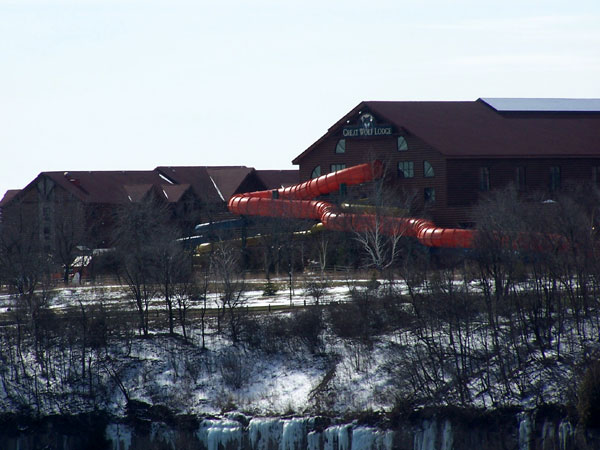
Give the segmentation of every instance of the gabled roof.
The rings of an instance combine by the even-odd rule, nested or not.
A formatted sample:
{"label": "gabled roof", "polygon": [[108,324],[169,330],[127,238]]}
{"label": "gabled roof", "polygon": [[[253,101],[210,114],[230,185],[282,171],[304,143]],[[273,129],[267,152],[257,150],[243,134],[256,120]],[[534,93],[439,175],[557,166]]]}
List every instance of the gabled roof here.
{"label": "gabled roof", "polygon": [[212,202],[227,201],[250,172],[255,169],[242,166],[160,166],[155,169],[161,174],[163,179],[171,180],[175,184],[188,184],[192,186],[198,196],[205,202]]}
{"label": "gabled roof", "polygon": [[138,185],[129,185],[123,186],[128,194],[128,197],[131,202],[140,202],[148,199],[150,195],[154,195],[169,203],[177,203],[188,189],[192,189],[189,184],[176,185],[166,184],[157,185],[143,184]]}
{"label": "gabled roof", "polygon": [[220,167],[207,167],[208,172],[217,189],[226,202],[235,193],[238,188],[250,173],[254,172],[254,168],[249,168],[244,166],[234,167],[218,166]]}
{"label": "gabled roof", "polygon": [[45,176],[51,179],[57,184],[84,202],[93,203],[119,204],[131,201],[129,197],[133,193],[135,197],[143,194],[139,191],[145,186],[146,191],[151,186],[166,183],[155,171],[70,171],[66,172],[42,172],[39,176]]}
{"label": "gabled roof", "polygon": [[34,189],[40,179],[47,178],[83,202],[90,203],[117,204],[142,201],[150,195],[156,195],[171,203],[177,202],[191,189],[199,199],[207,203],[225,203],[233,194],[248,188],[255,189],[265,188],[278,187],[289,179],[295,184],[298,179],[298,171],[260,171],[264,178],[258,177],[258,172],[251,168],[243,166],[167,166],[148,171],[88,171],[42,172],[22,190],[12,190],[7,192],[1,202],[0,206],[8,203],[20,193]]}
{"label": "gabled roof", "polygon": [[153,193],[162,197],[168,202],[177,202],[191,186],[187,184],[171,184],[156,171],[69,171],[67,172],[42,172],[22,190],[8,191],[3,202],[7,203],[21,193],[33,188],[40,178],[46,177],[81,201],[87,203],[110,204],[119,204],[142,201]]}
{"label": "gabled roof", "polygon": [[7,190],[0,202],[0,208],[6,204],[7,204],[21,191],[19,190]]}
{"label": "gabled roof", "polygon": [[141,184],[139,185],[127,185],[123,186],[130,202],[134,202],[135,203],[143,201],[149,195],[152,190],[153,185],[149,184]]}
{"label": "gabled roof", "polygon": [[163,180],[168,180],[174,185],[186,184],[190,185],[201,200],[207,203],[217,202],[221,201],[220,197],[207,171],[205,166],[160,166],[155,169],[159,174]]}
{"label": "gabled roof", "polygon": [[299,171],[297,170],[256,170],[256,173],[261,182],[264,184],[266,189],[277,189],[290,186],[299,183]]}
{"label": "gabled roof", "polygon": [[[600,156],[600,112],[585,109],[579,110],[568,109],[551,108],[551,102],[535,102],[544,104],[544,110],[540,107],[520,108],[515,100],[504,105],[495,99],[494,104],[503,106],[499,110],[481,99],[476,101],[458,102],[413,102],[369,101],[361,103],[331,127],[326,134],[292,161],[297,164],[326,138],[339,132],[346,123],[356,121],[361,113],[369,111],[381,122],[393,125],[401,132],[406,132],[416,136],[446,156],[459,158],[464,157],[575,157]],[[504,107],[513,107],[507,111]]]}
{"label": "gabled roof", "polygon": [[170,203],[177,203],[183,196],[188,190],[192,189],[190,184],[184,183],[186,184],[174,185],[167,185],[165,184],[161,185],[162,194],[163,194],[166,200]]}

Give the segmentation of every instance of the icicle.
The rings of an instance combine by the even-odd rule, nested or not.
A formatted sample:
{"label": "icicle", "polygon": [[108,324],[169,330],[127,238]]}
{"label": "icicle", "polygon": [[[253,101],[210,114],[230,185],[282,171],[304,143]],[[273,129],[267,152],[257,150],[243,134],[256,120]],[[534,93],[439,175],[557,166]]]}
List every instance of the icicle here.
{"label": "icicle", "polygon": [[230,420],[211,420],[207,419],[203,420],[197,433],[197,437],[204,445],[207,450],[219,450],[219,446],[226,449],[234,443],[236,449],[241,449],[242,435],[242,427],[239,422]]}
{"label": "icicle", "polygon": [[305,438],[306,434],[306,419],[294,418],[289,420],[285,420],[283,424],[283,428],[280,446],[279,447],[280,450],[302,450],[306,448]]}
{"label": "icicle", "polygon": [[172,448],[175,448],[175,431],[171,428],[165,424],[160,422],[152,422],[151,427],[151,433],[150,438],[151,442],[160,441],[168,445]]}
{"label": "icicle", "polygon": [[446,419],[443,426],[442,435],[441,450],[453,450],[453,437],[454,439],[452,427],[450,420]]}
{"label": "icicle", "polygon": [[352,434],[352,450],[377,450],[376,445],[376,431],[371,428],[358,427],[353,429]]}
{"label": "icicle", "polygon": [[559,447],[560,450],[566,450],[570,448],[570,444],[572,440],[573,436],[573,428],[570,422],[566,421],[562,421],[559,425],[558,429]]}
{"label": "icicle", "polygon": [[352,430],[352,435],[351,450],[391,450],[393,445],[393,431],[385,431],[374,428],[366,427],[357,427]]}
{"label": "icicle", "polygon": [[338,450],[350,450],[350,442],[351,424],[343,425],[339,426],[338,441]]}
{"label": "icicle", "polygon": [[338,450],[338,446],[339,426],[333,426],[324,430],[323,434],[324,444],[324,450]]}
{"label": "icicle", "polygon": [[542,428],[541,443],[541,448],[545,449],[550,445],[554,445],[555,441],[555,423],[545,420]]}
{"label": "icicle", "polygon": [[324,450],[350,450],[350,440],[351,424],[345,425],[338,425],[329,427],[323,432],[324,442]]}
{"label": "icicle", "polygon": [[315,432],[316,431],[312,431],[307,434],[307,450],[320,450],[321,446],[321,433]]}
{"label": "icicle", "polygon": [[105,432],[106,439],[112,442],[112,450],[127,450],[131,447],[132,435],[132,431],[129,426],[116,423],[112,423],[107,425]]}
{"label": "icicle", "polygon": [[283,424],[280,419],[273,419],[255,418],[249,421],[248,430],[251,450],[270,450],[279,448],[282,436]]}
{"label": "icicle", "polygon": [[392,450],[393,448],[393,444],[394,432],[390,430],[386,432],[384,437],[383,438],[383,447],[382,445],[383,450]]}
{"label": "icicle", "polygon": [[414,450],[435,450],[436,439],[437,433],[437,422],[434,420],[424,420],[422,428],[417,431],[414,436],[413,447]]}
{"label": "icicle", "polygon": [[519,450],[530,450],[530,445],[532,437],[532,424],[529,416],[526,412],[519,415]]}

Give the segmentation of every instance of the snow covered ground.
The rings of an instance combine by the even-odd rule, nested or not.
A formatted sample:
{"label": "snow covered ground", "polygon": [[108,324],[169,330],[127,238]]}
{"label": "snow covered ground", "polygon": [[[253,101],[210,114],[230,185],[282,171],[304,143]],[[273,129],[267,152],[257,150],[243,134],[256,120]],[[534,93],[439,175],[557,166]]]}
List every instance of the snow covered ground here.
{"label": "snow covered ground", "polygon": [[[457,364],[451,351],[456,346],[446,325],[426,330],[428,335],[410,325],[365,339],[339,336],[327,323],[319,336],[320,343],[318,351],[304,344],[297,336],[279,336],[272,346],[266,346],[260,333],[254,342],[232,342],[226,333],[218,333],[214,315],[208,319],[205,349],[201,348],[200,328],[196,321],[190,328],[191,338],[188,342],[155,329],[149,339],[135,338],[135,329],[124,341],[122,337],[109,338],[106,346],[88,349],[82,377],[76,362],[81,356],[76,343],[68,348],[59,335],[47,343],[44,365],[33,347],[26,352],[24,368],[9,366],[5,361],[18,358],[8,348],[16,343],[9,333],[3,339],[0,400],[0,410],[19,411],[26,405],[45,414],[84,411],[99,407],[117,415],[125,413],[128,398],[148,403],[165,405],[177,413],[218,414],[236,409],[253,415],[315,414],[325,411],[337,414],[375,410],[388,411],[405,403],[422,407],[424,397],[438,404],[464,403],[479,407],[510,405],[531,406],[541,403],[564,403],[573,389],[574,364],[579,349],[572,347],[567,355],[541,354],[532,348],[523,349],[522,360],[508,387],[502,384],[497,361],[486,360],[491,339],[483,318],[472,322],[472,334],[465,342],[473,354],[465,364],[480,364],[480,369],[467,371],[478,375],[466,381],[468,400],[460,399],[455,385]],[[289,289],[281,289],[273,296],[263,296],[264,280],[249,280],[250,289],[244,293],[247,307],[267,309],[254,318],[265,328],[271,321],[300,321],[305,304],[313,304],[313,298],[300,287],[293,291],[290,309],[275,308],[290,305]],[[48,303],[52,310],[63,311],[72,306],[100,304],[120,309],[135,311],[124,286],[71,286],[56,290]],[[321,300],[321,304],[350,303],[349,283],[338,280]],[[0,297],[0,312],[9,318],[13,302],[8,294]],[[153,311],[164,310],[164,301],[156,296],[150,305]],[[219,301],[218,293],[210,293],[210,307],[216,307]],[[590,329],[590,349],[597,331]],[[358,324],[366,318],[356,315],[352,319]],[[273,279],[280,286],[285,286],[285,280]],[[324,307],[323,315],[336,312]],[[406,288],[399,283],[397,288],[401,293]],[[406,315],[410,315],[410,305],[406,304]],[[365,280],[353,284],[366,284]]]}
{"label": "snow covered ground", "polygon": [[[108,306],[115,306],[124,307],[131,303],[130,295],[126,285],[104,285],[100,286],[92,285],[71,285],[67,287],[58,287],[50,292],[49,307],[56,309],[60,309],[72,306],[79,306],[80,302],[85,305],[101,302]],[[296,282],[291,294],[287,280],[274,278],[270,281],[276,284],[285,286],[273,295],[265,296],[264,292],[265,280],[254,279],[246,281],[247,289],[243,292],[244,305],[253,308],[257,307],[300,306],[313,303],[313,299],[301,286],[303,282]],[[328,287],[323,302],[336,301],[347,301],[349,297],[349,289],[343,280],[338,280]],[[0,313],[5,312],[11,308],[13,301],[8,293],[0,294]],[[215,308],[221,304],[219,292],[211,292],[208,296],[207,308]],[[150,309],[164,309],[164,301],[157,293],[151,301]],[[191,304],[192,310],[203,306],[199,304]]]}

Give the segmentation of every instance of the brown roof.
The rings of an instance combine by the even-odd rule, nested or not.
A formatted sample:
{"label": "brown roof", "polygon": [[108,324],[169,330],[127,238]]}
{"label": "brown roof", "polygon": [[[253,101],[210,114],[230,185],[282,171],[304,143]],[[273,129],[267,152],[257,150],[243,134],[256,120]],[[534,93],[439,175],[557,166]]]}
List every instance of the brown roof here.
{"label": "brown roof", "polygon": [[277,189],[283,187],[287,187],[299,183],[299,170],[256,170],[256,173],[261,182],[264,184],[266,189]]}
{"label": "brown roof", "polygon": [[[47,177],[83,202],[90,203],[118,204],[141,201],[152,193],[163,197],[169,202],[178,202],[186,192],[192,189],[200,199],[208,203],[226,202],[231,196],[248,183],[254,189],[257,176],[255,169],[242,166],[180,166],[176,167],[158,167],[151,171],[89,171],[43,172],[24,189],[7,191],[0,205],[6,204],[21,192],[31,189],[40,177]],[[273,172],[273,176],[265,175],[270,181],[288,178],[288,172],[296,173],[293,182],[297,181],[297,171],[261,171],[267,173]],[[281,177],[274,176],[276,172],[281,172]],[[257,183],[264,183],[260,177]],[[267,184],[265,188],[271,187]]]}
{"label": "brown roof", "polygon": [[238,188],[250,173],[251,173],[255,170],[244,166],[236,167],[231,167],[222,166],[218,167],[207,167],[207,170],[211,178],[226,202],[232,196]]}
{"label": "brown roof", "polygon": [[[143,193],[139,192],[144,186],[146,190],[153,185],[160,185],[166,182],[154,171],[70,171],[68,172],[42,172],[39,176],[46,176],[50,178],[66,190],[83,201],[91,203],[104,203],[108,204],[123,203],[130,201],[129,197],[133,193],[135,198]],[[135,188],[132,186],[140,186]]]}
{"label": "brown roof", "polygon": [[206,202],[212,202],[227,201],[230,195],[229,192],[236,189],[249,172],[253,169],[242,166],[215,166],[211,167],[203,166],[162,166],[155,168],[162,176],[176,184],[188,184],[192,186],[198,196]]}
{"label": "brown roof", "polygon": [[369,101],[361,103],[329,129],[327,133],[292,161],[297,165],[303,157],[317,147],[322,140],[340,131],[347,121],[355,121],[361,112],[369,111],[382,123],[387,123],[418,137],[446,156],[459,158],[464,157],[573,157],[600,156],[600,114],[596,111],[585,112],[549,111],[498,111],[482,100],[466,102],[401,102]]}
{"label": "brown roof", "polygon": [[[183,184],[173,185],[159,175],[158,171],[70,171],[66,172],[43,172],[38,175],[37,180],[41,177],[47,177],[83,202],[90,203],[119,204],[140,201],[144,199],[153,191],[162,196],[169,202],[177,202],[186,191],[191,188],[189,184]],[[15,191],[16,194],[26,190],[36,181],[34,180],[27,187],[20,191]],[[7,202],[16,195],[12,195],[8,200],[2,200]]]}
{"label": "brown roof", "polygon": [[0,207],[1,207],[10,202],[20,191],[21,190],[7,190],[3,197],[0,201]]}
{"label": "brown roof", "polygon": [[178,202],[185,193],[190,189],[191,189],[191,185],[186,183],[187,184],[175,185],[168,185],[164,184],[161,186],[162,192],[166,199],[170,203],[174,203]]}
{"label": "brown roof", "polygon": [[177,185],[165,184],[159,185],[142,184],[138,185],[125,185],[124,188],[128,195],[129,201],[136,202],[146,200],[148,196],[153,194],[162,198],[169,203],[177,203],[186,191],[192,187],[188,184]]}
{"label": "brown roof", "polygon": [[166,179],[172,181],[174,185],[183,184],[190,184],[198,197],[205,202],[209,203],[220,202],[219,194],[217,193],[205,167],[201,166],[161,166],[154,169]]}
{"label": "brown roof", "polygon": [[127,185],[123,186],[124,189],[130,202],[139,202],[143,200],[148,196],[152,189],[153,185],[149,184],[141,184],[139,185]]}

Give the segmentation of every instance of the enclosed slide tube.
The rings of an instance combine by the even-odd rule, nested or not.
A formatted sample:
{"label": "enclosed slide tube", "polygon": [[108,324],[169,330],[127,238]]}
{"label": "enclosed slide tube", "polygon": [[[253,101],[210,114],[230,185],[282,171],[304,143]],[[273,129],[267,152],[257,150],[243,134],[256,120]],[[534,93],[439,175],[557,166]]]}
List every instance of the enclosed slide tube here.
{"label": "enclosed slide tube", "polygon": [[341,212],[335,205],[325,201],[313,200],[315,197],[339,190],[341,185],[355,185],[371,181],[382,176],[383,167],[381,162],[375,161],[340,170],[287,188],[252,192],[232,196],[228,203],[229,210],[234,214],[243,215],[320,220],[327,229],[342,231],[355,231],[360,232],[378,229],[382,233],[388,235],[398,235],[415,238],[424,245],[430,247],[461,248],[473,248],[475,231],[471,230],[436,227],[431,221],[425,219],[382,216],[371,214],[358,214]]}

